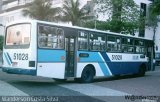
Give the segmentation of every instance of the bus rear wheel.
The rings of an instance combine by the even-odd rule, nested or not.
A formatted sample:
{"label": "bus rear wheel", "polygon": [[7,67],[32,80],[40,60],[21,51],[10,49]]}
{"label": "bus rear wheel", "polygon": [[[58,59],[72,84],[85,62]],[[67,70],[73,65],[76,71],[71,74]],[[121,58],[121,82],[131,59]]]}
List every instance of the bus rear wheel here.
{"label": "bus rear wheel", "polygon": [[93,79],[95,75],[95,72],[93,68],[91,67],[85,67],[85,68],[82,73],[80,80],[82,83],[89,83],[93,82]]}
{"label": "bus rear wheel", "polygon": [[146,69],[145,65],[141,65],[139,69],[138,76],[145,76]]}

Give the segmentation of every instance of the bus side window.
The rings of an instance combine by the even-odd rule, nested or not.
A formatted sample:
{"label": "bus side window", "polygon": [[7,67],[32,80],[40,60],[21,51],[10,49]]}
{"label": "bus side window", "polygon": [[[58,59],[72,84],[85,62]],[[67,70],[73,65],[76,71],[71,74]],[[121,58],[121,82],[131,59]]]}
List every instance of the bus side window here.
{"label": "bus side window", "polygon": [[107,51],[112,52],[120,52],[121,50],[121,41],[120,37],[112,36],[108,36],[107,43]]}
{"label": "bus side window", "polygon": [[105,51],[105,35],[100,34],[96,34],[92,33],[94,34],[90,34],[90,40],[89,45],[90,43],[90,49],[94,51]]}
{"label": "bus side window", "polygon": [[39,27],[38,31],[39,29],[38,34],[38,41],[39,47],[46,47],[47,45],[47,34],[45,30],[44,26],[39,26]]}
{"label": "bus side window", "polygon": [[38,42],[40,48],[44,48],[59,49],[63,49],[64,47],[64,33],[63,29],[54,27],[46,26],[41,26],[43,25],[39,26]]}
{"label": "bus side window", "polygon": [[133,49],[135,49],[134,44],[134,39],[133,38],[129,38],[127,39],[128,43],[128,52],[133,53],[134,53],[135,50]]}
{"label": "bus side window", "polygon": [[128,43],[127,38],[122,38],[122,52],[128,52]]}
{"label": "bus side window", "polygon": [[135,40],[135,49],[136,53],[144,53],[145,55],[146,51],[145,45],[143,40]]}
{"label": "bus side window", "polygon": [[59,28],[57,30],[57,35],[56,33],[57,37],[56,40],[57,38],[57,49],[63,49],[64,47],[64,33],[63,29]]}
{"label": "bus side window", "polygon": [[46,34],[41,34],[41,36],[39,38],[39,45],[40,47],[44,47],[47,46],[47,38]]}
{"label": "bus side window", "polygon": [[78,46],[79,50],[87,50],[88,48],[88,33],[84,31],[79,31],[78,42],[79,48]]}

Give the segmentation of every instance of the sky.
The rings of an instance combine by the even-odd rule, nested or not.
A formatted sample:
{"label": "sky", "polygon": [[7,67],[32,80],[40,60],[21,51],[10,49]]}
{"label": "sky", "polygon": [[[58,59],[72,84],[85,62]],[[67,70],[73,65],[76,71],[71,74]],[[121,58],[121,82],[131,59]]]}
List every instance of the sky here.
{"label": "sky", "polygon": [[92,1],[90,0],[80,0],[80,1],[81,6],[85,6],[83,5],[87,4],[87,1]]}

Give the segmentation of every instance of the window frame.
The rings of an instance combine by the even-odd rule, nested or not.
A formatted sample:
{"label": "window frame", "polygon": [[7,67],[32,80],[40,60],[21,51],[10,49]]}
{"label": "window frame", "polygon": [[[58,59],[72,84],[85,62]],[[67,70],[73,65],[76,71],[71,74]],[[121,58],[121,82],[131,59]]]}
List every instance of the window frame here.
{"label": "window frame", "polygon": [[[40,23],[38,23],[37,26],[37,47],[40,49],[44,49],[57,50],[64,50],[65,48],[65,32],[63,28],[64,27],[61,27],[53,25],[46,24]],[[62,48],[58,48],[44,47],[40,47],[39,40],[39,26],[43,26],[52,28],[56,28],[56,31],[58,29],[62,29],[63,31],[63,41],[62,39],[63,43],[62,41],[63,47]],[[52,35],[52,37],[53,37],[53,36]],[[54,43],[55,43],[55,42],[54,41]]]}
{"label": "window frame", "polygon": [[[107,34],[106,39],[106,51],[110,53],[121,53],[122,51],[122,37],[117,35],[115,35]],[[120,50],[114,51],[116,50],[112,51],[108,51],[108,40],[109,42],[108,37],[114,37],[114,42],[115,40],[118,46],[119,44],[120,46]],[[120,43],[117,43],[116,39],[117,40],[118,37],[120,39]]]}
{"label": "window frame", "polygon": [[[139,45],[141,44],[135,45],[137,44],[133,45],[135,46],[135,53],[138,54],[145,54],[147,51],[145,42],[146,40],[141,39],[135,39],[135,43],[136,43],[136,40],[139,41],[143,41],[143,44],[145,45]],[[136,52],[136,47],[143,48],[144,48],[145,51],[143,52]]]}
{"label": "window frame", "polygon": [[[88,51],[89,49],[89,32],[87,31],[82,30],[78,30],[78,41],[77,39],[78,43],[78,50],[81,51]],[[87,48],[85,49],[80,49],[79,40],[80,36],[80,32],[85,32],[86,35],[87,33]],[[81,36],[81,38],[82,38],[82,37]]]}
{"label": "window frame", "polygon": [[[29,48],[31,44],[32,34],[31,35],[32,31],[32,24],[27,22],[25,23],[19,23],[7,26],[5,29],[5,34],[4,43],[3,44],[5,49],[28,49]],[[29,24],[30,26],[30,32],[29,37],[30,35],[30,40],[29,44],[23,45],[6,45],[7,37],[8,33],[7,35],[7,29],[10,27],[18,25],[23,25],[24,24]]]}
{"label": "window frame", "polygon": [[[88,43],[89,49],[89,51],[98,52],[106,52],[106,35],[104,33],[94,32],[89,32],[89,34],[88,38],[89,42],[88,41],[89,45]],[[101,46],[99,45],[100,46],[100,50],[95,50],[92,48],[91,50],[91,44],[90,46],[91,42],[90,39],[91,41],[91,34],[96,35],[100,35],[105,37],[104,40],[104,46],[105,46],[104,50],[101,50]],[[92,46],[93,48],[93,45]],[[97,45],[96,44],[96,46],[97,46]],[[102,44],[102,46],[103,46],[103,45]]]}

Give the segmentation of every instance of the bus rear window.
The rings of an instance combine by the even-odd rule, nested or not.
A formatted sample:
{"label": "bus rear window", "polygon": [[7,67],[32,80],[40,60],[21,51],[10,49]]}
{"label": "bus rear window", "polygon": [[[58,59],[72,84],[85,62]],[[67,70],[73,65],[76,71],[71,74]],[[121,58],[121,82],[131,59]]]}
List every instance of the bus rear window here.
{"label": "bus rear window", "polygon": [[7,29],[6,42],[6,46],[20,46],[29,45],[30,43],[30,35],[31,29],[30,24],[21,24],[17,25],[9,26]]}

